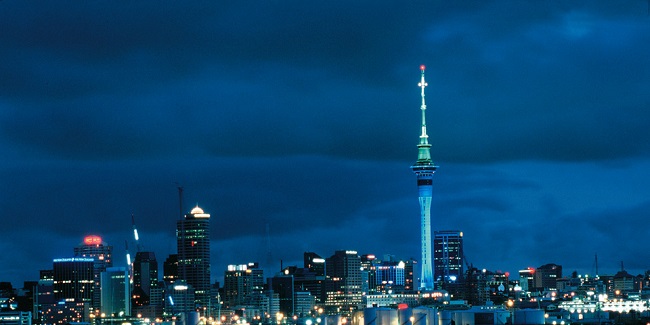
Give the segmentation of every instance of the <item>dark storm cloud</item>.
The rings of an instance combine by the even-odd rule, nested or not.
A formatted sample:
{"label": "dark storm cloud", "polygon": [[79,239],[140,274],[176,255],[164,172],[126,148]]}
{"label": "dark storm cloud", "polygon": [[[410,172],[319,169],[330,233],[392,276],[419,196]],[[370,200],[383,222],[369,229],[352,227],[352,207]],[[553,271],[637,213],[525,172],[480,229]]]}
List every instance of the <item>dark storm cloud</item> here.
{"label": "dark storm cloud", "polygon": [[594,272],[595,255],[598,255],[599,265],[602,274],[608,273],[612,274],[619,270],[622,261],[628,270],[644,270],[650,268],[648,261],[650,257],[645,250],[638,249],[646,244],[645,228],[638,225],[645,225],[647,216],[650,211],[650,202],[646,201],[636,206],[602,211],[588,211],[578,214],[560,214],[550,215],[542,222],[538,222],[538,227],[543,227],[549,230],[547,234],[537,234],[535,242],[542,247],[555,247],[554,251],[541,250],[540,256],[545,256],[547,260],[556,259],[565,261],[564,265],[570,265],[575,268],[581,268],[581,272]]}
{"label": "dark storm cloud", "polygon": [[[86,233],[100,233],[122,253],[122,242],[130,237],[130,214],[134,215],[148,246],[164,257],[175,250],[174,229],[178,213],[177,182],[185,188],[185,211],[197,203],[212,215],[216,271],[226,264],[257,260],[276,267],[278,259],[298,261],[303,250],[313,250],[327,256],[337,249],[357,249],[360,253],[389,254],[419,258],[419,222],[414,177],[407,166],[415,159],[419,130],[419,64],[427,64],[427,121],[433,157],[441,166],[436,174],[433,229],[459,229],[465,231],[467,258],[478,266],[511,270],[550,262],[571,263],[577,258],[564,250],[544,250],[546,246],[594,244],[585,231],[571,237],[570,229],[584,229],[603,241],[615,238],[595,225],[620,215],[640,216],[646,210],[648,141],[650,72],[650,28],[645,0],[624,5],[592,2],[415,2],[380,5],[371,1],[310,3],[293,1],[255,3],[155,1],[27,2],[0,0],[0,148],[3,185],[0,206],[6,216],[22,216],[3,229],[0,244],[4,252],[18,249],[16,256],[32,256],[30,269],[47,268],[52,258],[68,254]],[[622,226],[610,228],[631,237],[639,233]],[[29,242],[51,241],[46,250],[36,250]],[[575,268],[589,268],[591,251],[585,259]],[[601,244],[595,244],[604,255],[613,252]],[[2,255],[1,265],[14,256]],[[18,270],[1,271],[16,277]]]}
{"label": "dark storm cloud", "polygon": [[[648,46],[647,19],[637,13],[624,20],[619,15],[609,16],[605,13],[574,8],[566,11],[556,11],[546,19],[519,24],[507,20],[483,26],[487,16],[481,16],[478,21],[459,20],[454,17],[440,24],[442,31],[433,34],[432,43],[437,43],[447,53],[440,65],[439,74],[433,74],[431,97],[441,92],[442,102],[435,102],[441,128],[436,130],[439,135],[440,151],[451,154],[451,159],[481,159],[494,160],[524,158],[570,160],[597,159],[614,156],[646,155],[649,147],[640,139],[648,136],[643,125],[647,124],[649,99],[646,92],[649,69],[645,55]],[[497,25],[497,33],[492,28],[479,28]],[[507,32],[498,27],[508,24]]]}
{"label": "dark storm cloud", "polygon": [[[637,140],[646,137],[649,99],[646,92],[650,73],[645,55],[649,50],[648,27],[639,5],[623,9],[584,2],[572,6],[515,3],[473,4],[414,3],[397,7],[371,5],[361,2],[346,5],[291,3],[242,4],[238,3],[123,3],[96,2],[70,6],[46,3],[36,7],[5,0],[3,44],[2,91],[17,116],[7,116],[3,132],[17,143],[80,158],[85,154],[96,157],[130,156],[142,151],[172,154],[191,144],[217,155],[275,155],[287,153],[402,159],[410,152],[413,125],[417,125],[417,114],[404,114],[418,106],[414,62],[428,63],[430,124],[435,149],[449,161],[485,161],[515,159],[583,160],[648,154],[647,144]],[[60,121],[41,110],[65,111],[61,124],[35,120],[45,126],[25,135],[19,131],[33,115]],[[237,142],[259,143],[256,153],[242,152]],[[117,110],[131,112],[122,120],[106,116]],[[184,131],[198,125],[203,131],[199,136]],[[78,124],[78,133],[70,133],[70,124]],[[200,135],[223,138],[211,142]],[[67,140],[84,136],[85,143]],[[244,126],[259,132],[242,132]]]}

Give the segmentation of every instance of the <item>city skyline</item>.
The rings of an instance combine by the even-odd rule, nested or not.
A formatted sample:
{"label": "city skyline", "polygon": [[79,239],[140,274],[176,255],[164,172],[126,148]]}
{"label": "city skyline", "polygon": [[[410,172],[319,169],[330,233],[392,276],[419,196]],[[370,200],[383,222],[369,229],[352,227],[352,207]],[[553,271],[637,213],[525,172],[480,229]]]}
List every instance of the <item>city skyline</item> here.
{"label": "city skyline", "polygon": [[381,6],[375,3],[313,3],[285,2],[276,4],[143,2],[123,4],[62,2],[34,4],[4,0],[0,4],[0,43],[0,154],[2,229],[0,233],[0,280],[17,284],[38,278],[38,270],[51,268],[52,259],[68,257],[85,235],[100,234],[113,248],[114,265],[125,265],[124,240],[132,240],[130,215],[134,214],[144,250],[155,252],[160,262],[176,251],[174,229],[179,216],[177,185],[184,187],[184,214],[198,203],[210,216],[213,279],[222,275],[226,265],[257,261],[267,269],[279,269],[279,265],[301,265],[302,251],[326,254],[342,249],[420,259],[418,189],[410,167],[417,152],[420,121],[418,80],[420,64],[427,66],[427,128],[432,156],[439,167],[433,183],[432,230],[463,230],[466,260],[478,267],[512,272],[553,262],[564,266],[566,272],[592,273],[596,253],[601,273],[616,273],[622,260],[633,275],[650,268],[650,254],[643,249],[649,200],[650,108],[650,22],[646,0],[617,4],[601,1],[519,3],[431,2]]}

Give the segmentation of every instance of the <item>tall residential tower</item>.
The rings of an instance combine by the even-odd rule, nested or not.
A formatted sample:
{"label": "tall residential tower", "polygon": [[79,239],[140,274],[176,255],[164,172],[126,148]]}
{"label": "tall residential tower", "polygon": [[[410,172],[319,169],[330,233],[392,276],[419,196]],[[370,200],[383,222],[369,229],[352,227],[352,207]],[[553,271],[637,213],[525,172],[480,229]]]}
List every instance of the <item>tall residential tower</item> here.
{"label": "tall residential tower", "polygon": [[411,167],[413,171],[417,176],[417,182],[419,194],[419,201],[421,213],[421,250],[422,256],[421,261],[422,269],[420,283],[420,290],[426,291],[430,291],[434,289],[433,267],[432,253],[431,221],[430,213],[432,194],[432,183],[433,175],[437,168],[432,161],[430,151],[431,146],[428,142],[428,136],[426,132],[426,124],[425,113],[426,109],[425,98],[425,88],[427,85],[424,78],[425,66],[421,64],[421,79],[418,85],[421,89],[421,115],[422,122],[420,140],[418,146],[418,158],[415,164]]}

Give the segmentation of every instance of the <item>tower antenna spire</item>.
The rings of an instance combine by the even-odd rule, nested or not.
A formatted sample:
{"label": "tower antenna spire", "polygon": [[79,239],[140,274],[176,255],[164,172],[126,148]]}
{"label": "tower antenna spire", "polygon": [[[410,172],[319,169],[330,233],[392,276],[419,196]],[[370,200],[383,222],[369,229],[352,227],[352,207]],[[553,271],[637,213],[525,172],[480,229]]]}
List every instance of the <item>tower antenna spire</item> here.
{"label": "tower antenna spire", "polygon": [[425,93],[425,89],[428,85],[425,79],[425,66],[421,64],[420,69],[421,73],[421,77],[420,81],[418,85],[421,89],[421,130],[420,141],[418,145],[418,163],[431,163],[431,159],[430,148],[431,146],[428,142],[428,138],[426,126],[426,108]]}

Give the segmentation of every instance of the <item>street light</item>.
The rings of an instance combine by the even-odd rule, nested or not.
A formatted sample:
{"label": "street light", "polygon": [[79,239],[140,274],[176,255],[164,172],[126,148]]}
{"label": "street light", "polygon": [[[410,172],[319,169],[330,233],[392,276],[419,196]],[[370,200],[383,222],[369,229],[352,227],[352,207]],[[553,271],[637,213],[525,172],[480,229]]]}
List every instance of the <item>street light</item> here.
{"label": "street light", "polygon": [[515,318],[514,311],[514,301],[512,300],[508,300],[507,303],[508,308],[510,309],[511,317],[511,324],[515,325],[514,318]]}

